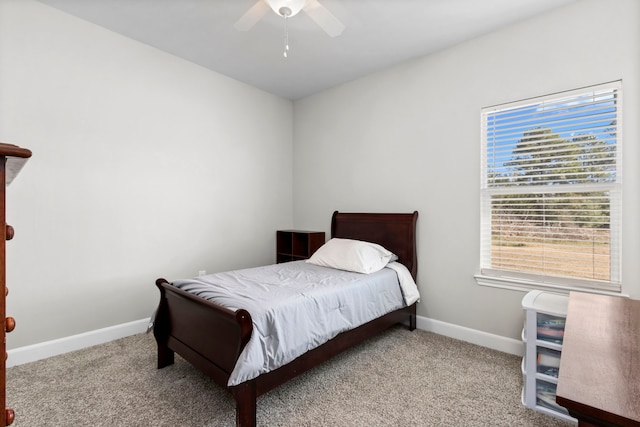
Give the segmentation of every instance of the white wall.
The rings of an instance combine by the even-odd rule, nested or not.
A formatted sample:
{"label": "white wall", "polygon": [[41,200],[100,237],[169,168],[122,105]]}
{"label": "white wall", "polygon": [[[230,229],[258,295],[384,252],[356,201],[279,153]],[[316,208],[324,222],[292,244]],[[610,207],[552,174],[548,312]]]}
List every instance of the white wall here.
{"label": "white wall", "polygon": [[639,146],[640,4],[637,0],[583,0],[563,8],[427,57],[418,59],[294,103],[294,221],[297,228],[328,230],[331,211],[420,211],[418,226],[419,285],[422,295],[417,314],[433,319],[514,339],[519,339],[522,326],[521,292],[478,286],[473,277],[479,270],[480,109],[486,106],[622,79],[624,95],[624,122],[623,291],[640,299],[640,233],[638,227],[640,212]]}
{"label": "white wall", "polygon": [[155,307],[158,295],[153,283],[158,276],[173,278],[193,275],[199,270],[216,271],[274,261],[274,229],[295,227],[328,231],[332,211],[421,211],[418,223],[419,283],[423,296],[419,315],[518,340],[522,322],[519,292],[477,286],[473,278],[479,266],[479,115],[480,107],[623,78],[624,92],[624,291],[640,299],[640,236],[639,170],[640,56],[640,4],[635,0],[585,0],[512,27],[296,102],[290,103],[30,0],[0,0],[0,140],[32,149],[35,154],[8,190],[8,222],[16,228],[16,238],[8,243],[8,314],[17,318],[17,329],[7,337],[11,349],[146,318]]}
{"label": "white wall", "polygon": [[8,223],[15,227],[16,236],[7,246],[8,315],[17,318],[17,329],[8,336],[8,348],[14,348],[150,317],[159,297],[153,281],[158,277],[176,278],[196,275],[199,270],[215,271],[275,262],[275,229],[292,227],[292,103],[108,31],[31,0],[0,0],[0,141],[31,149],[34,155],[8,190]]}

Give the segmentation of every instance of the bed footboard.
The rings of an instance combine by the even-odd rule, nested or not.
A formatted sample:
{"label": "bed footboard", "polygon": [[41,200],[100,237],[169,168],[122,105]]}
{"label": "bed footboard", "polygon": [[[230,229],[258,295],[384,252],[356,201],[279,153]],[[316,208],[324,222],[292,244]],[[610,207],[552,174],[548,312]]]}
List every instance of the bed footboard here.
{"label": "bed footboard", "polygon": [[[218,383],[225,387],[238,358],[252,334],[252,322],[250,314],[245,310],[241,309],[235,312],[169,285],[167,280],[160,278],[155,282],[160,291],[160,300],[154,324],[154,334],[158,348],[158,369],[174,363],[174,351],[203,371]],[[201,329],[206,327],[207,333],[203,334]]]}

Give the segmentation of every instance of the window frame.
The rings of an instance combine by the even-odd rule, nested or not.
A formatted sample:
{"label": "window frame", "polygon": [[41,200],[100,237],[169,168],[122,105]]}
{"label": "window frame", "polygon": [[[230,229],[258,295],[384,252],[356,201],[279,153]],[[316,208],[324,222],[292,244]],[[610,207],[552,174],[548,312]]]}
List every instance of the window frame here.
{"label": "window frame", "polygon": [[[610,82],[497,105],[481,109],[481,148],[480,229],[480,246],[479,273],[474,276],[478,285],[525,291],[536,289],[560,292],[579,291],[616,295],[622,295],[622,258],[621,254],[622,238],[622,136],[622,117],[623,113],[622,80]],[[610,281],[563,277],[542,274],[522,273],[492,268],[491,259],[492,214],[491,209],[492,195],[509,193],[513,188],[488,185],[489,170],[487,166],[489,141],[487,121],[491,114],[506,111],[531,104],[544,103],[610,89],[616,96],[616,125],[615,142],[616,146],[615,181],[605,184],[599,184],[597,188],[606,189],[609,195],[610,207],[610,250],[609,255]],[[590,186],[595,191],[595,186],[580,184],[564,184],[555,186],[557,192],[576,192]],[[527,191],[526,186],[518,187],[517,193],[536,193],[535,189]]]}

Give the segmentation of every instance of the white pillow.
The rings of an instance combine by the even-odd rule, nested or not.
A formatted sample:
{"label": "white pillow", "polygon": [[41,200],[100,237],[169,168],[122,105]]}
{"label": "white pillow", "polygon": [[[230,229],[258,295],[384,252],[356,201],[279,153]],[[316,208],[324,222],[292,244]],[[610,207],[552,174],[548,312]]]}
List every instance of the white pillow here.
{"label": "white pillow", "polygon": [[368,242],[356,240],[336,238],[332,238],[317,250],[306,262],[316,265],[354,272],[369,274],[380,270],[386,266],[390,261],[397,259],[395,255],[380,245]]}

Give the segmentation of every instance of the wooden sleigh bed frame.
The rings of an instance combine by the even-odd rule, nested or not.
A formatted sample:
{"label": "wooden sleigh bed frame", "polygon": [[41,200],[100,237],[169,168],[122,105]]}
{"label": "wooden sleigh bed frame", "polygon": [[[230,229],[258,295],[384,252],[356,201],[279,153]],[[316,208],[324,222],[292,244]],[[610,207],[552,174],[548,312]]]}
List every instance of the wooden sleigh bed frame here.
{"label": "wooden sleigh bed frame", "polygon": [[[309,351],[286,365],[235,386],[227,386],[227,382],[239,356],[251,336],[253,327],[250,313],[242,309],[233,311],[174,287],[167,280],[160,278],[155,282],[160,291],[160,300],[154,324],[154,335],[157,342],[157,368],[162,368],[174,363],[174,351],[231,393],[236,402],[236,425],[243,427],[256,425],[256,398],[320,364],[343,351],[398,323],[407,323],[410,331],[416,328],[416,304],[392,312],[351,330],[342,333],[318,347]],[[340,213],[336,211],[332,216],[331,237],[361,240],[380,244],[397,255],[399,261],[407,267],[415,281],[417,273],[416,236],[417,211],[412,213]]]}

